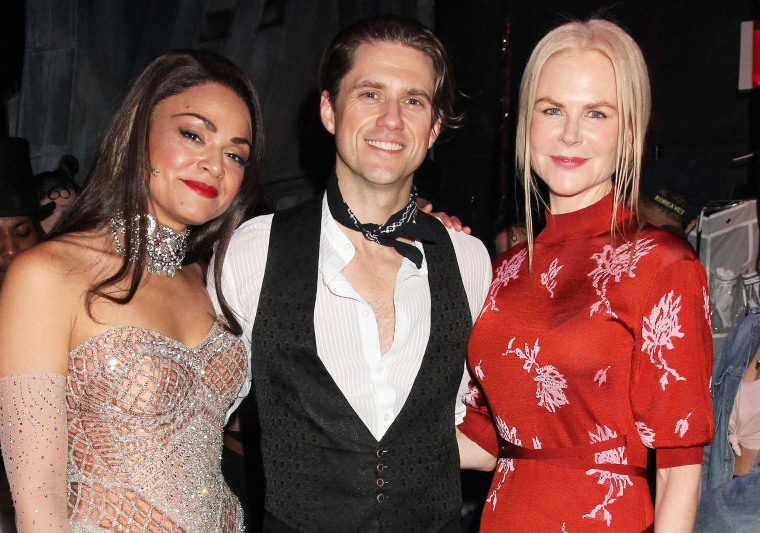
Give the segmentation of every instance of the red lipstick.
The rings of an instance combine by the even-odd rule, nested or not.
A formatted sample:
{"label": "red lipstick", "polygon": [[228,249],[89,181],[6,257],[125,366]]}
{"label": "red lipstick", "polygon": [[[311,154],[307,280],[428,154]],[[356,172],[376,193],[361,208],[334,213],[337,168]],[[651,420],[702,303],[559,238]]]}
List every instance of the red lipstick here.
{"label": "red lipstick", "polygon": [[199,181],[189,180],[180,180],[190,188],[200,195],[206,198],[216,198],[219,194],[216,188]]}
{"label": "red lipstick", "polygon": [[575,157],[570,157],[552,156],[551,158],[555,164],[563,168],[568,169],[575,169],[581,166],[589,160],[585,158]]}

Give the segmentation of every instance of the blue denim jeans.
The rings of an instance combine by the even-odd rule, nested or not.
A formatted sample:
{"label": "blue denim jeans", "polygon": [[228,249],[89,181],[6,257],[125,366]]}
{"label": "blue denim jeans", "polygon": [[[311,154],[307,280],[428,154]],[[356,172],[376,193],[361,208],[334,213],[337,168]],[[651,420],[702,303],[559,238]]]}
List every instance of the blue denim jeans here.
{"label": "blue denim jeans", "polygon": [[742,378],[760,343],[760,307],[754,309],[742,322],[733,329],[723,344],[719,353],[715,355],[712,379],[712,396],[715,431],[714,443],[704,448],[704,462],[702,476],[703,490],[695,530],[701,533],[729,533],[749,531],[760,532],[760,453],[753,464],[748,475],[733,478],[734,456],[728,441],[728,426],[733,406]]}
{"label": "blue denim jeans", "polygon": [[760,472],[734,478],[725,484],[703,491],[695,527],[695,533],[757,533],[760,529]]}

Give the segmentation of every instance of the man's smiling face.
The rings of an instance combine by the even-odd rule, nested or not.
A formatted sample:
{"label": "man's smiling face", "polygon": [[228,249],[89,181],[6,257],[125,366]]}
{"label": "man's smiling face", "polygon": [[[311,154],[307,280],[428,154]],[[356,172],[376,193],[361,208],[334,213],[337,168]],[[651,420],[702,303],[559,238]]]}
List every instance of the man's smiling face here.
{"label": "man's smiling face", "polygon": [[440,125],[432,120],[432,98],[436,82],[432,60],[419,50],[399,43],[379,41],[360,45],[356,50],[352,67],[342,80],[336,101],[332,105],[326,92],[322,93],[321,116],[326,129],[334,134],[337,149],[336,170],[339,179],[360,180],[378,187],[405,184],[411,179],[437,137]]}

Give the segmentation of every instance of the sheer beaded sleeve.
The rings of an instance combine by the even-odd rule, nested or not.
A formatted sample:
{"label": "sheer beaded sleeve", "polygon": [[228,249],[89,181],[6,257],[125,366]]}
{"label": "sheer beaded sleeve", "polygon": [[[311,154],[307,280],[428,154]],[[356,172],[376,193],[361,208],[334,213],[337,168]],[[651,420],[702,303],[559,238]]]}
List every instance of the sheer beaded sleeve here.
{"label": "sheer beaded sleeve", "polygon": [[65,403],[65,377],[56,373],[9,375],[0,379],[0,421],[2,425],[2,454],[14,502],[18,533],[69,531],[67,504],[66,470],[67,460],[67,423]]}

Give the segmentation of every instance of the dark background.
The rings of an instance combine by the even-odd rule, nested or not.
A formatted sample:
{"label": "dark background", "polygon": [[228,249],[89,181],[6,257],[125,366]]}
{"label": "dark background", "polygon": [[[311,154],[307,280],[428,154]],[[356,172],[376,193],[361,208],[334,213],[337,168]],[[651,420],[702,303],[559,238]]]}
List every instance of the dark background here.
{"label": "dark background", "polygon": [[572,0],[267,0],[10,0],[0,6],[0,94],[5,111],[0,114],[0,133],[24,137],[31,142],[35,172],[56,168],[60,156],[69,152],[79,158],[82,168],[77,179],[82,181],[92,159],[99,135],[122,92],[151,59],[166,49],[197,46],[222,53],[243,67],[260,90],[267,140],[263,188],[278,208],[291,205],[319,191],[334,158],[331,141],[319,121],[315,74],[323,48],[337,31],[360,18],[386,12],[413,17],[434,28],[451,53],[462,98],[458,103],[469,119],[463,129],[438,143],[431,154],[432,161],[419,176],[426,194],[433,198],[436,206],[461,217],[485,241],[490,240],[490,227],[502,206],[515,206],[512,147],[517,88],[530,49],[545,32],[568,18],[602,14],[625,27],[641,46],[649,66],[653,92],[653,114],[647,141],[647,160],[654,158],[656,145],[660,156],[685,155],[699,160],[702,171],[693,184],[710,199],[756,196],[758,157],[738,164],[731,160],[758,150],[760,91],[738,92],[739,22],[760,18],[760,0],[625,0],[602,2]]}
{"label": "dark background", "polygon": [[[659,156],[687,156],[699,161],[700,174],[693,177],[693,188],[712,200],[758,196],[758,156],[734,163],[734,159],[760,150],[760,91],[737,91],[740,22],[760,18],[760,0],[625,0],[611,1],[545,0],[63,0],[5,0],[0,5],[0,133],[29,139],[36,173],[55,168],[62,154],[74,154],[82,165],[77,180],[83,182],[101,132],[122,93],[150,60],[167,49],[197,47],[213,50],[231,58],[251,76],[259,91],[264,113],[266,145],[263,189],[277,208],[287,207],[319,192],[335,157],[331,136],[324,131],[319,118],[316,73],[322,50],[339,30],[361,18],[387,12],[412,17],[435,29],[451,54],[462,96],[457,105],[467,116],[466,125],[454,135],[440,140],[416,178],[437,208],[457,215],[490,245],[491,227],[499,212],[515,208],[521,193],[513,177],[514,118],[520,77],[532,47],[548,30],[572,17],[585,18],[597,13],[618,22],[639,42],[648,63],[653,93],[653,113],[647,140],[646,163]],[[491,474],[464,473],[465,498],[471,505],[480,503]],[[261,505],[263,490],[258,463],[249,460],[248,497],[253,509]],[[245,433],[255,432],[255,424],[249,424]],[[257,442],[254,435],[248,435],[249,445]]]}

